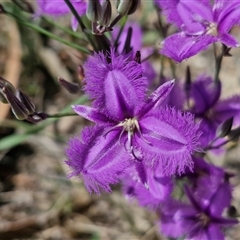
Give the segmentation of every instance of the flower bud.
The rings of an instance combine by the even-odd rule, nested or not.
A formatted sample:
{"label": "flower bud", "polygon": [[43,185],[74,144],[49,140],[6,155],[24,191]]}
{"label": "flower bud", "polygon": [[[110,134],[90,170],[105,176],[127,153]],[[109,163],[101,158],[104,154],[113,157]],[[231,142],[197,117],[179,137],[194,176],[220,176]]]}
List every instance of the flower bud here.
{"label": "flower bud", "polygon": [[111,4],[109,0],[104,0],[102,4],[102,13],[101,17],[99,21],[99,24],[102,26],[106,26],[110,24],[111,17],[112,15],[112,11]]}
{"label": "flower bud", "polygon": [[238,141],[240,136],[240,127],[237,128],[232,130],[231,130],[229,134],[228,135],[230,140],[233,141]]}
{"label": "flower bud", "polygon": [[221,124],[219,126],[216,131],[216,135],[219,139],[220,138],[227,136],[230,132],[232,127],[233,121],[233,117],[230,118],[226,120]]}
{"label": "flower bud", "polygon": [[4,87],[3,86],[2,92],[6,100],[7,100],[11,107],[12,111],[16,117],[17,119],[22,120],[26,119],[28,117],[29,113],[28,109],[25,106],[12,92],[9,88],[8,86]]}
{"label": "flower bud", "polygon": [[72,94],[76,94],[80,91],[80,87],[79,86],[77,83],[71,83],[67,81],[62,78],[59,78],[59,81],[62,86],[70,93]]}
{"label": "flower bud", "polygon": [[17,98],[22,102],[29,112],[29,114],[31,114],[35,112],[35,106],[34,104],[28,96],[20,90],[17,90]]}
{"label": "flower bud", "polygon": [[7,90],[8,91],[13,92],[11,93],[15,95],[16,91],[13,85],[8,81],[1,77],[0,78],[0,101],[4,103],[8,103],[7,99],[5,98],[3,93],[2,90],[2,89],[6,88]]}
{"label": "flower bud", "polygon": [[139,0],[118,0],[117,3],[117,11],[120,15],[125,16],[125,15],[129,15],[133,14],[136,10],[139,4]]}
{"label": "flower bud", "polygon": [[139,51],[137,51],[134,58],[134,61],[140,64],[141,64],[141,52]]}
{"label": "flower bud", "polygon": [[91,22],[96,22],[100,20],[102,15],[102,8],[99,2],[99,0],[88,0],[87,11],[86,10],[86,15]]}

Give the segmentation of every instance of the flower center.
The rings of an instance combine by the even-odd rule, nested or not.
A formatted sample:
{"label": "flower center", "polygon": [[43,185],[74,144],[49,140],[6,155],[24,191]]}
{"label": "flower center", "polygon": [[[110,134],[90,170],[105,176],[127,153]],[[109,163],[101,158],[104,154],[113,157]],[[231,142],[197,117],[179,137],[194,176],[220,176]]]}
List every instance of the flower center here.
{"label": "flower center", "polygon": [[126,119],[118,124],[118,125],[123,127],[123,130],[127,131],[131,136],[134,134],[135,129],[137,129],[137,131],[141,131],[140,130],[139,124],[136,118],[128,118],[130,119]]}
{"label": "flower center", "polygon": [[208,25],[206,30],[206,34],[214,36],[217,36],[218,34],[217,28],[217,24],[215,23],[209,23],[209,25]]}
{"label": "flower center", "polygon": [[208,216],[204,213],[200,213],[198,216],[198,218],[200,222],[203,227],[207,226],[210,222],[210,220],[209,216]]}

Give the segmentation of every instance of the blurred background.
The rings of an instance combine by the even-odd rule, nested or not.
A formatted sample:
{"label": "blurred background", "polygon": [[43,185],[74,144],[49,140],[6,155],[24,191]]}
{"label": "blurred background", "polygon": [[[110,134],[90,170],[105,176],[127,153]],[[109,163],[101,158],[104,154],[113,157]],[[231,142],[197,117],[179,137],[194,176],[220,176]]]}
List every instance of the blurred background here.
{"label": "blurred background", "polygon": [[[66,143],[71,136],[79,135],[82,128],[89,123],[80,117],[76,116],[51,119],[34,125],[27,122],[16,120],[8,105],[0,103],[0,239],[78,239],[95,240],[99,239],[134,240],[154,240],[167,239],[160,235],[156,215],[140,207],[133,201],[129,201],[122,195],[121,186],[115,186],[112,194],[94,195],[90,196],[85,189],[81,180],[66,178],[69,170],[64,163]],[[70,104],[81,97],[81,92],[77,95],[71,95],[59,85],[58,78],[61,77],[69,81],[82,85],[82,76],[78,69],[83,63],[87,56],[78,51],[20,24],[16,20],[0,13],[0,75],[6,79],[29,96],[35,104],[38,111],[54,114],[64,110],[71,113]],[[235,49],[230,51],[234,57],[224,58],[220,78],[223,84],[223,98],[240,93],[240,49]],[[216,165],[225,167],[237,175],[232,182],[235,186],[233,207],[228,210],[238,215],[240,207],[240,174],[240,147],[231,145],[224,156],[210,156]],[[148,2],[143,2],[138,12],[131,16],[131,20],[141,22],[145,33],[144,44],[153,46],[159,49],[161,39],[156,28],[157,16]],[[186,66],[190,65],[194,77],[204,73],[213,76],[214,72],[213,48],[210,49],[176,66],[177,77],[184,78]],[[46,19],[35,19],[35,23],[64,39],[83,45],[88,45],[86,41],[73,38],[56,28]],[[228,231],[228,239],[240,240],[240,228],[237,226]],[[156,72],[160,72],[159,56],[155,55],[151,60]],[[167,60],[164,64],[164,71],[168,77],[172,78],[169,62]],[[57,19],[59,24],[68,27],[70,20],[66,18]],[[240,33],[239,28],[234,28],[233,35],[240,41]],[[143,14],[143,9],[148,9],[147,13]]]}

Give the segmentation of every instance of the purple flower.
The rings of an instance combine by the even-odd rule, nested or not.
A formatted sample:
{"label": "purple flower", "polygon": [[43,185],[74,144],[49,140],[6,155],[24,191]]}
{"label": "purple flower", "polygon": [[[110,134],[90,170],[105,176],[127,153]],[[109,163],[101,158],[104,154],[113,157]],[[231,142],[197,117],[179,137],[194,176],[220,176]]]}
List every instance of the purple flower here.
{"label": "purple flower", "polygon": [[74,176],[83,178],[85,186],[90,193],[95,192],[99,194],[101,189],[105,191],[110,192],[111,191],[110,184],[115,184],[119,182],[121,178],[130,166],[134,159],[128,154],[126,152],[119,143],[118,139],[115,132],[112,132],[105,136],[103,136],[104,130],[103,128],[96,126],[92,127],[86,127],[82,132],[82,137],[75,137],[70,140],[68,148],[66,150],[66,154],[68,158],[66,162],[69,167],[71,168],[72,172],[68,177],[72,177]]}
{"label": "purple flower", "polygon": [[[37,1],[39,8],[37,15],[43,15],[60,16],[67,15],[65,14],[71,13],[71,11],[67,5],[64,1],[65,0],[37,0]],[[70,1],[80,16],[85,14],[86,12],[86,4],[85,0],[72,0]],[[72,26],[73,30],[76,30],[78,26],[78,23],[74,16],[72,19]]]}
{"label": "purple flower", "polygon": [[109,64],[102,53],[90,58],[85,65],[86,78],[85,80],[86,84],[85,88],[90,97],[94,99],[94,107],[91,107],[79,105],[73,106],[74,111],[85,118],[101,126],[105,129],[105,137],[111,132],[116,133],[116,136],[123,145],[127,152],[134,156],[137,161],[144,161],[144,164],[155,168],[157,173],[162,175],[183,174],[186,168],[192,169],[193,165],[191,156],[195,150],[199,150],[198,138],[200,134],[198,130],[199,126],[195,124],[193,115],[189,113],[184,113],[173,108],[165,107],[158,107],[165,99],[171,91],[174,85],[174,81],[170,81],[161,86],[148,97],[146,97],[144,83],[145,79],[141,77],[141,69],[138,64],[132,61],[126,62],[126,58],[122,56],[116,57],[111,52],[111,60]]}
{"label": "purple flower", "polygon": [[161,48],[161,53],[173,59],[178,62],[190,57],[207,48],[212,43],[219,42],[229,47],[238,47],[239,45],[236,39],[231,36],[229,32],[234,25],[239,25],[240,17],[239,13],[240,7],[240,1],[215,0],[213,4],[208,0],[195,1],[181,0],[158,0],[158,3],[170,22],[174,23],[177,27],[181,29],[181,32],[172,35],[164,40],[162,50]]}
{"label": "purple flower", "polygon": [[216,131],[219,125],[226,120],[234,116],[234,126],[239,125],[240,121],[240,97],[237,95],[225,100],[219,100],[221,92],[221,81],[214,82],[212,78],[205,76],[199,76],[191,85],[190,92],[190,96],[193,101],[190,110],[195,116],[196,118],[201,121],[200,126],[201,129],[203,133],[201,137],[202,148],[208,145],[210,141],[214,139],[216,135]]}
{"label": "purple flower", "polygon": [[[226,226],[230,226],[239,222],[234,219],[230,219],[222,217],[222,212],[223,208],[221,205],[225,206],[225,202],[223,201],[225,196],[221,194],[221,199],[218,191],[223,191],[219,187],[212,196],[207,200],[196,197],[190,189],[186,187],[185,189],[185,193],[189,201],[189,204],[182,203],[178,201],[168,201],[161,211],[161,229],[163,233],[167,236],[174,237],[185,237],[185,239],[203,240],[214,239],[223,240],[224,236],[222,230],[222,228]],[[220,207],[220,210],[217,208]]]}

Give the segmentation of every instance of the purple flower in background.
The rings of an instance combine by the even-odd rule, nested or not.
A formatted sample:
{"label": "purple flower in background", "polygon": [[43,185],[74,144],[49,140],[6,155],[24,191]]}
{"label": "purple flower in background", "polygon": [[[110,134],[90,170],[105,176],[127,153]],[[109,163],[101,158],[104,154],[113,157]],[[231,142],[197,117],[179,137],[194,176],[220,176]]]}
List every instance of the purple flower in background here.
{"label": "purple flower in background", "polygon": [[133,160],[129,154],[126,154],[126,152],[119,143],[116,133],[112,132],[103,137],[104,129],[95,125],[94,127],[87,127],[82,131],[81,138],[77,136],[71,139],[70,139],[68,148],[66,150],[66,154],[68,158],[66,162],[69,167],[71,168],[72,172],[68,177],[72,177],[74,176],[83,178],[85,186],[90,193],[95,192],[99,194],[101,189],[110,193],[111,189],[109,184],[115,184],[119,182],[121,178],[129,167]]}
{"label": "purple flower in background", "polygon": [[[140,25],[136,22],[127,22],[127,23],[124,28],[121,35],[120,35],[118,43],[119,43],[118,47],[117,48],[118,53],[123,53],[124,51],[124,46],[127,38],[128,30],[131,26],[132,32],[131,45],[134,56],[138,50],[139,51],[141,52],[141,59],[144,59],[148,57],[153,53],[154,49],[153,47],[143,47],[143,33]],[[156,77],[156,73],[152,65],[149,61],[145,60],[147,61],[142,62],[141,65],[143,69],[143,73],[145,77],[146,76],[149,83],[150,85]],[[120,30],[120,28],[116,26],[113,30],[112,33],[113,39],[115,43],[116,39]]]}
{"label": "purple flower in background", "polygon": [[212,77],[203,76],[199,76],[191,85],[190,92],[190,96],[192,100],[192,105],[190,110],[195,116],[195,118],[201,120],[200,127],[203,132],[201,138],[202,148],[208,145],[210,141],[214,139],[216,135],[216,131],[219,125],[226,120],[234,116],[234,125],[238,125],[240,122],[240,96],[234,96],[228,99],[224,100],[219,100],[221,92],[221,81],[213,81]]}
{"label": "purple flower in background", "polygon": [[158,0],[157,3],[163,9],[163,13],[167,16],[168,20],[173,23],[179,28],[181,29],[181,32],[171,35],[163,41],[163,48],[161,49],[161,53],[173,59],[178,62],[190,57],[207,48],[212,43],[219,42],[229,47],[238,47],[239,45],[236,39],[231,36],[229,32],[234,25],[239,25],[240,17],[239,13],[240,9],[240,1],[215,0],[213,5],[210,0],[193,1],[185,0]]}
{"label": "purple flower in background", "polygon": [[[64,1],[65,0],[37,0],[37,1],[39,8],[37,13],[38,17],[40,15],[62,16],[71,13],[71,11],[67,5]],[[70,1],[80,16],[86,14],[86,7],[87,5],[85,0],[72,0]],[[72,17],[72,26],[73,30],[76,30],[78,26],[78,23],[75,17]]]}
{"label": "purple flower in background", "polygon": [[[73,106],[74,111],[85,118],[101,126],[105,129],[105,137],[111,132],[115,133],[117,139],[122,143],[122,147],[135,158],[138,163],[143,162],[150,167],[154,167],[157,173],[162,175],[183,174],[186,168],[192,169],[193,165],[191,156],[195,150],[199,150],[198,140],[200,133],[198,130],[199,125],[194,123],[194,116],[189,113],[184,113],[173,108],[165,107],[159,107],[171,91],[174,85],[174,81],[169,81],[161,86],[148,97],[146,97],[144,83],[145,79],[141,77],[139,65],[132,61],[127,62],[123,56],[117,57],[111,52],[111,64],[104,60],[104,55],[100,54],[90,58],[85,65],[86,86],[85,87],[86,91],[94,101],[94,107],[91,107],[79,105]],[[137,166],[136,167],[141,176],[142,167]],[[146,183],[146,180],[141,181]]]}
{"label": "purple flower in background", "polygon": [[221,195],[221,199],[218,192],[223,190],[220,188],[218,188],[213,195],[210,196],[207,200],[196,197],[190,189],[186,187],[185,189],[185,193],[189,201],[189,204],[182,203],[177,201],[168,201],[162,209],[160,213],[161,217],[161,228],[162,232],[167,236],[174,237],[185,237],[186,239],[203,240],[216,239],[220,240],[224,240],[224,235],[221,229],[226,226],[230,226],[238,223],[237,220],[222,217],[222,212],[225,207],[224,195]]}

